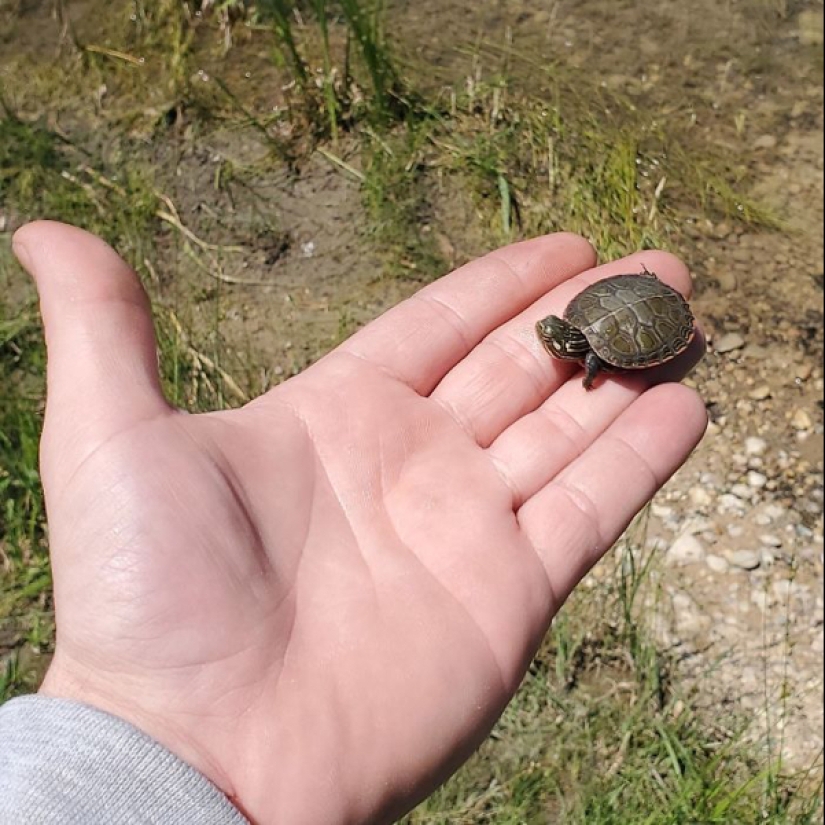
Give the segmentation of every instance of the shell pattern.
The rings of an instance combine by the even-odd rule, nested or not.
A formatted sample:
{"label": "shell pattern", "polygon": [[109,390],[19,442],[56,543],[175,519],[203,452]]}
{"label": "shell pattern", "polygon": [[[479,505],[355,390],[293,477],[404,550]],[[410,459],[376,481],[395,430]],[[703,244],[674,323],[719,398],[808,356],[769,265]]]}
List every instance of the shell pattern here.
{"label": "shell pattern", "polygon": [[640,369],[668,361],[685,350],[695,333],[694,319],[689,306],[681,294],[658,279],[654,274],[620,275],[605,279],[593,284],[573,299],[566,309],[564,317],[584,334],[595,353],[606,363],[620,369]]}

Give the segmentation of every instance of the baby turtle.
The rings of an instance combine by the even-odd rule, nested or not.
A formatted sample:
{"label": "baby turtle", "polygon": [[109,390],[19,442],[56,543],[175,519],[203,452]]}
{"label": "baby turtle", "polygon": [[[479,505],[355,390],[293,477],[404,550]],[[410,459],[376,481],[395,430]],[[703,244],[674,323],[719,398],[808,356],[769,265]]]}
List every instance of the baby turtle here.
{"label": "baby turtle", "polygon": [[556,358],[581,362],[585,367],[584,388],[590,390],[597,372],[644,369],[667,362],[682,353],[695,335],[694,318],[688,304],[681,294],[661,281],[655,274],[644,268],[639,274],[621,274],[598,281],[581,292],[568,305],[562,318],[551,315],[536,323],[537,334],[546,350]]}

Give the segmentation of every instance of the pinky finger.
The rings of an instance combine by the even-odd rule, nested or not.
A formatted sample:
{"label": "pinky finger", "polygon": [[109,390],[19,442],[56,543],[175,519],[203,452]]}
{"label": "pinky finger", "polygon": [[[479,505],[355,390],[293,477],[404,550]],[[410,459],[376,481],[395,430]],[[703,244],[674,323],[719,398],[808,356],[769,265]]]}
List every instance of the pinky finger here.
{"label": "pinky finger", "polygon": [[521,525],[542,560],[559,607],[587,572],[615,542],[633,518],[685,461],[704,434],[707,418],[703,403],[695,392],[679,384],[663,384],[644,393],[577,459],[523,505],[517,514]]}

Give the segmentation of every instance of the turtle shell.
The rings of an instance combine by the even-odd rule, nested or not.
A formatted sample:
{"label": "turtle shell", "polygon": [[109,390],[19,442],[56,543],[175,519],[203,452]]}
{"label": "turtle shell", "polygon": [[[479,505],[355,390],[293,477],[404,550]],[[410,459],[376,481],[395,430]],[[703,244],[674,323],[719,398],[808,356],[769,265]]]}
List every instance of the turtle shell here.
{"label": "turtle shell", "polygon": [[688,304],[681,294],[664,283],[651,273],[645,272],[641,274],[623,274],[604,279],[590,286],[574,298],[565,310],[564,317],[584,334],[592,350],[607,364],[619,369],[642,369],[663,363],[675,357],[685,350],[695,334],[694,318]]}

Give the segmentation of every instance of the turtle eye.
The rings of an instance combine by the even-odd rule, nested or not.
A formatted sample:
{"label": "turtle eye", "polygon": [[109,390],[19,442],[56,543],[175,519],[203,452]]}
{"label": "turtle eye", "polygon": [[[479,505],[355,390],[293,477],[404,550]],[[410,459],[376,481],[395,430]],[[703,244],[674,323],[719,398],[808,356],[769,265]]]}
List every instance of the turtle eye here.
{"label": "turtle eye", "polygon": [[535,328],[538,337],[547,347],[556,343],[549,324],[546,318],[537,322]]}

